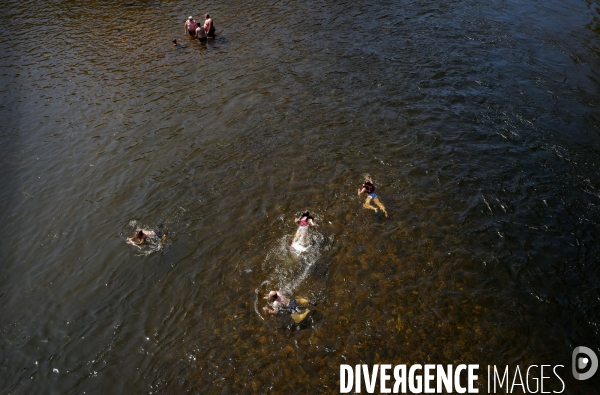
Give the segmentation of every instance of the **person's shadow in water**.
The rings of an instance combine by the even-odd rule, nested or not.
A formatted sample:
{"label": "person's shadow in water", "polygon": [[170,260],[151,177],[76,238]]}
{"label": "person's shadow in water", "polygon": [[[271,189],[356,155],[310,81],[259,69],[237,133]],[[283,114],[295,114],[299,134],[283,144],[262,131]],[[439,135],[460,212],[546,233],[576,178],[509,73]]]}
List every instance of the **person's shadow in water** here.
{"label": "person's shadow in water", "polygon": [[214,38],[209,37],[206,43],[207,46],[213,49],[220,49],[220,46],[227,47],[230,43],[228,39],[224,36],[216,33]]}

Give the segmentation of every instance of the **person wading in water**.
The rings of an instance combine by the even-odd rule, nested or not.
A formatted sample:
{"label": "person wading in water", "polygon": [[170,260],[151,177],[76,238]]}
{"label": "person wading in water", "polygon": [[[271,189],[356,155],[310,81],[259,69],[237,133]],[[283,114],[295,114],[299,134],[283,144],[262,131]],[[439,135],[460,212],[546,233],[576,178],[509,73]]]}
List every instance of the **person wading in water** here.
{"label": "person wading in water", "polygon": [[205,19],[204,28],[208,37],[214,38],[215,36],[215,28],[213,23],[213,19],[210,17],[208,13],[205,14]]}
{"label": "person wading in water", "polygon": [[192,16],[189,16],[187,20],[185,21],[184,26],[185,34],[188,34],[195,37],[196,35],[197,23],[193,18]]}

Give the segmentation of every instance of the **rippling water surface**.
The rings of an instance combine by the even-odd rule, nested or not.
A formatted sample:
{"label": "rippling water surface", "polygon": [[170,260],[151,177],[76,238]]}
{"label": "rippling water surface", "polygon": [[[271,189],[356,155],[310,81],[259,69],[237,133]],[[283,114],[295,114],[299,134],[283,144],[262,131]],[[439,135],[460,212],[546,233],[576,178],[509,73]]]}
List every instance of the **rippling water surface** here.
{"label": "rippling water surface", "polygon": [[[600,376],[582,383],[569,378],[571,350],[581,344],[600,352],[600,278],[598,245],[600,214],[600,3],[582,0],[514,1],[241,1],[200,3],[188,1],[4,1],[0,17],[1,215],[0,275],[0,394],[77,393],[336,393],[339,389],[339,364],[468,363],[505,365],[562,364],[569,393],[597,393]],[[296,327],[283,318],[260,314],[265,292],[281,288],[316,301],[316,311],[304,326]],[[298,257],[286,248],[295,231],[293,218],[306,208],[313,210],[317,224],[310,253]],[[183,20],[210,11],[217,29],[217,38],[202,45],[183,36]],[[373,177],[391,218],[363,209],[356,192],[365,173]],[[137,226],[154,228],[160,223],[169,234],[168,244],[139,249],[124,243]],[[172,48],[173,37],[184,45]]]}

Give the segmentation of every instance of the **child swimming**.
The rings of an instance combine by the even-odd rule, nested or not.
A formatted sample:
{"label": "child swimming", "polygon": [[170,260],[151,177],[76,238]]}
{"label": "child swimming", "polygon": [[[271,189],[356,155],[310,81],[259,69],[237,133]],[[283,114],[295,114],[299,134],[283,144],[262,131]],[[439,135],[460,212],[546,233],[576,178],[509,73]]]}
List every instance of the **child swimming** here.
{"label": "child swimming", "polygon": [[383,212],[386,218],[388,217],[387,212],[383,204],[379,198],[375,193],[375,188],[372,179],[368,176],[366,176],[363,184],[361,189],[358,190],[359,197],[363,193],[367,193],[367,198],[363,206],[363,207],[367,209],[374,210],[377,214],[378,209],[370,204],[372,200]]}

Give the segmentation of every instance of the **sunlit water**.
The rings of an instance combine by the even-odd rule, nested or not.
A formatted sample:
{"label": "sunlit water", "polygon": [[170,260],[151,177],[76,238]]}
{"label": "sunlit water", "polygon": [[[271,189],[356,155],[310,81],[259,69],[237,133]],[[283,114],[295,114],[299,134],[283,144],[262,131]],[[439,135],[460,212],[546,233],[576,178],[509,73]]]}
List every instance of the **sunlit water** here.
{"label": "sunlit water", "polygon": [[[580,344],[600,351],[598,242],[600,215],[599,4],[582,0],[554,1],[250,2],[204,3],[185,1],[6,1],[0,14],[0,156],[2,160],[0,272],[0,394],[79,393],[334,393],[339,390],[339,364],[392,363],[565,364],[565,383],[572,393],[596,393],[600,375],[583,383],[569,378],[571,351]],[[317,309],[304,326],[290,325],[288,318],[264,315],[262,297],[273,288],[313,299]],[[300,257],[287,248],[296,230],[294,217],[309,208],[317,219],[311,250]],[[214,16],[217,38],[202,45],[183,36],[183,20],[207,12]],[[365,172],[371,174],[391,218],[364,209],[356,193]],[[168,234],[168,244],[139,248],[124,243],[139,225],[152,230],[161,223]],[[173,37],[184,45],[172,48]]]}

